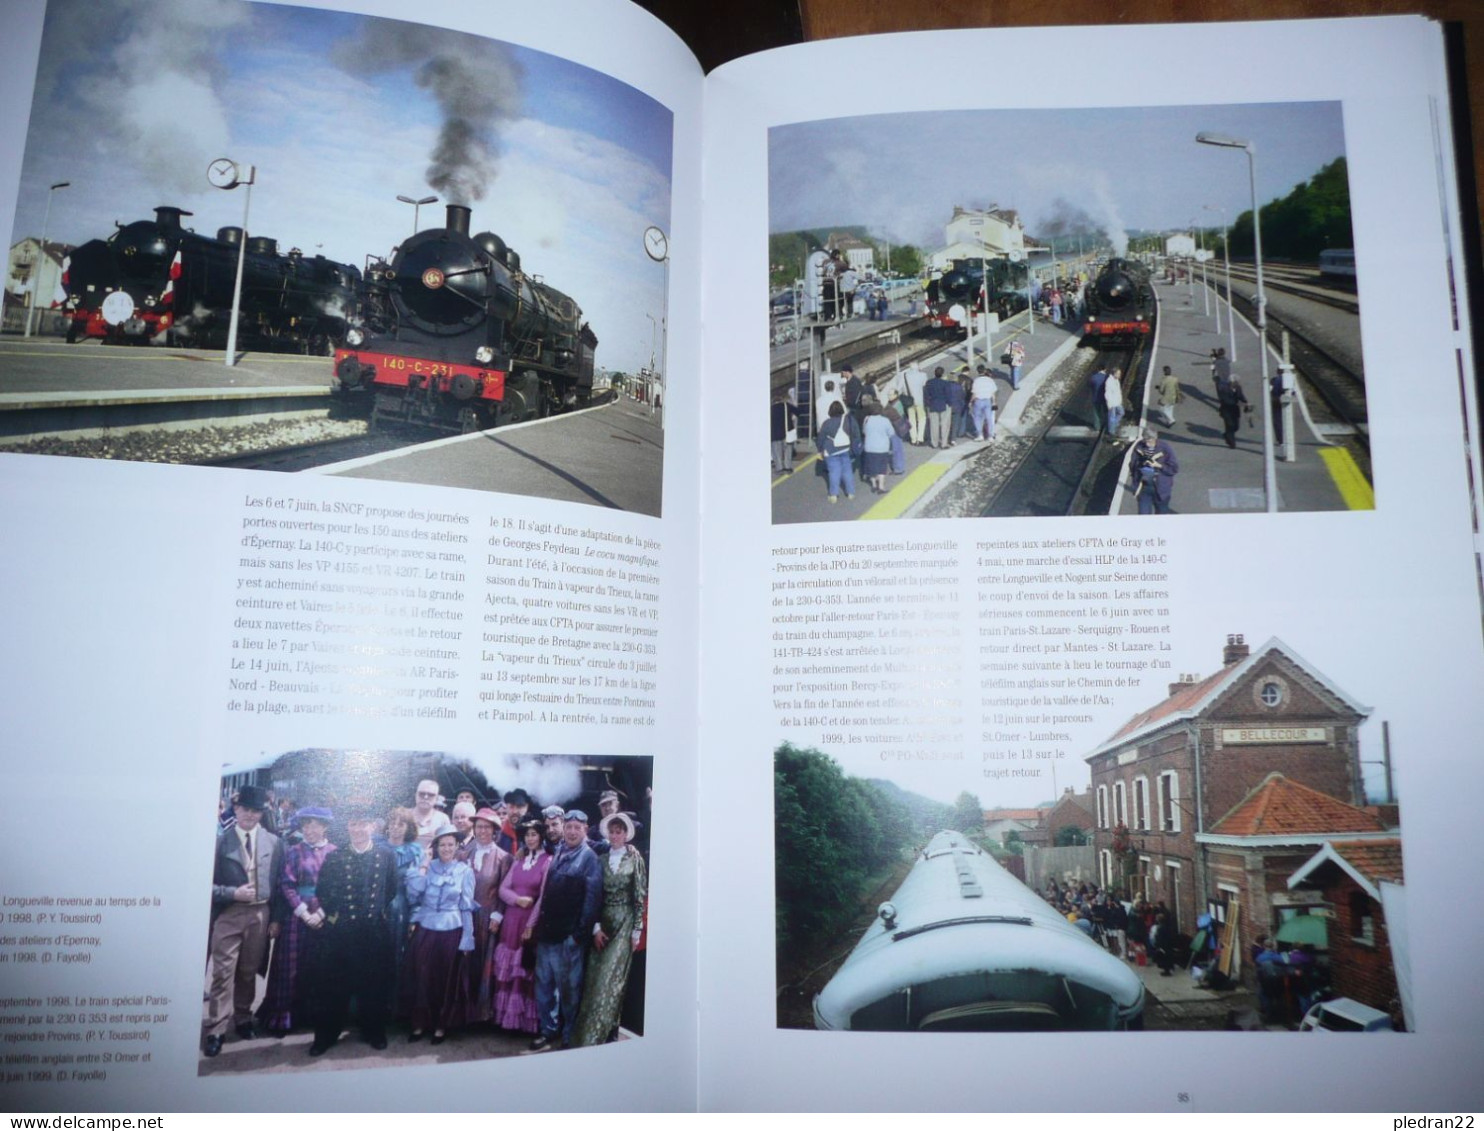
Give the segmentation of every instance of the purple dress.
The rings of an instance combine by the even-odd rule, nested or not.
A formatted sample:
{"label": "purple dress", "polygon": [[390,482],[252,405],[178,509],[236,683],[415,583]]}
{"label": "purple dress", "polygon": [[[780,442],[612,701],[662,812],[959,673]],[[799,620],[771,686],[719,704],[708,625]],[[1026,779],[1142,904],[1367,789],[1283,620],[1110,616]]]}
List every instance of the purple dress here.
{"label": "purple dress", "polygon": [[[524,946],[522,936],[527,927],[533,927],[540,911],[540,898],[546,874],[553,857],[542,850],[527,869],[525,857],[517,858],[510,869],[500,890],[500,895],[505,904],[505,913],[495,945],[491,947],[486,969],[484,994],[493,994],[493,1020],[496,1025],[507,1030],[536,1033],[539,1027],[535,998],[533,971],[526,969],[522,959]],[[535,901],[528,909],[517,906],[516,897],[530,897]]]}
{"label": "purple dress", "polygon": [[300,905],[306,905],[310,914],[319,910],[316,886],[325,859],[336,847],[325,841],[315,847],[302,842],[287,848],[284,854],[284,868],[276,895],[287,906],[280,935],[274,946],[271,966],[264,999],[257,1012],[260,1024],[272,1032],[287,1033],[295,1026],[311,1023],[307,1007],[310,988],[305,980],[305,971],[309,964],[311,940],[315,933],[294,913]]}

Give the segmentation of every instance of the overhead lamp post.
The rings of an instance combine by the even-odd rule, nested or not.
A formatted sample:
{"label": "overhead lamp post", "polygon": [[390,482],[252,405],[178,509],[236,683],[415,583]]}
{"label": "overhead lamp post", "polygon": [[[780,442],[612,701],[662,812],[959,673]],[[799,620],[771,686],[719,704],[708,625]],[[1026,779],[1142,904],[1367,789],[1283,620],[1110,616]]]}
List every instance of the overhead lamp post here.
{"label": "overhead lamp post", "polygon": [[1202,132],[1195,137],[1198,143],[1219,147],[1241,149],[1246,153],[1249,165],[1249,182],[1253,219],[1256,274],[1256,292],[1255,299],[1261,379],[1259,394],[1263,407],[1263,430],[1264,485],[1267,513],[1275,513],[1277,509],[1276,475],[1274,457],[1274,436],[1271,412],[1266,335],[1266,309],[1259,211],[1256,182],[1256,156],[1254,142],[1214,133]]}
{"label": "overhead lamp post", "polygon": [[436,203],[439,198],[435,195],[431,195],[420,198],[414,198],[404,195],[399,195],[395,198],[400,202],[414,206],[414,223],[412,232],[414,236],[419,230],[419,215],[421,206],[428,204]]}
{"label": "overhead lamp post", "polygon": [[39,286],[41,270],[46,252],[46,240],[49,223],[49,214],[53,194],[56,190],[69,187],[71,182],[60,182],[50,185],[48,193],[37,259],[28,290],[27,313],[23,337],[30,337],[32,333],[36,292]]}
{"label": "overhead lamp post", "polygon": [[[1229,242],[1229,225],[1226,221],[1225,209],[1221,206],[1205,205],[1204,210],[1217,212],[1222,216],[1223,228],[1223,244],[1225,279],[1227,302],[1228,353],[1232,363],[1236,362],[1234,311],[1231,288]],[[1220,302],[1217,306],[1217,333],[1221,333]]]}

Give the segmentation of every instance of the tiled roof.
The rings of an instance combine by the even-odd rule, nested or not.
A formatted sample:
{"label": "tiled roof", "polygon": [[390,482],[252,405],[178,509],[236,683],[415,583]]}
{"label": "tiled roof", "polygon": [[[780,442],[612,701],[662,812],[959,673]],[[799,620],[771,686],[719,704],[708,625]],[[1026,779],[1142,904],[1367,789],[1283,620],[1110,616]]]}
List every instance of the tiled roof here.
{"label": "tiled roof", "polygon": [[1372,814],[1273,772],[1212,828],[1212,835],[1232,837],[1254,837],[1352,832],[1384,832],[1384,825]]}
{"label": "tiled roof", "polygon": [[1035,823],[1040,821],[1044,811],[1036,807],[1030,809],[995,809],[982,811],[985,822],[1000,820],[1017,820]]}
{"label": "tiled roof", "polygon": [[1176,692],[1155,706],[1134,716],[1104,744],[1111,745],[1127,735],[1143,729],[1165,718],[1194,708],[1220,683],[1230,674],[1230,668],[1224,668],[1198,682],[1180,687]]}
{"label": "tiled roof", "polygon": [[1245,677],[1275,654],[1279,654],[1363,719],[1370,714],[1370,708],[1358,704],[1275,636],[1242,659],[1227,664],[1206,678],[1187,685],[1179,685],[1173,693],[1152,707],[1133,716],[1095,750],[1093,754],[1106,753],[1136,736],[1143,736],[1170,720],[1196,716],[1205,709],[1232,684]]}
{"label": "tiled roof", "polygon": [[1368,877],[1376,884],[1386,882],[1399,884],[1404,882],[1401,843],[1400,839],[1369,841],[1332,841],[1330,847],[1354,867],[1356,871]]}

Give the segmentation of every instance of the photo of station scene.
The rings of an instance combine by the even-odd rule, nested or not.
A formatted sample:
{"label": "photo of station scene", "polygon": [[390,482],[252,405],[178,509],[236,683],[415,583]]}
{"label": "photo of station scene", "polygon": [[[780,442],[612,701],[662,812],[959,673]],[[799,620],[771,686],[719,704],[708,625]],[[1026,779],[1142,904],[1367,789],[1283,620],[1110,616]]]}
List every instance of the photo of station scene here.
{"label": "photo of station scene", "polygon": [[625,84],[550,55],[499,41],[385,19],[232,0],[110,8],[60,0],[49,3],[7,267],[0,352],[0,451],[318,473],[476,488],[659,515],[673,120],[668,109]]}
{"label": "photo of station scene", "polygon": [[205,1075],[456,1063],[628,1040],[643,1036],[653,761],[650,757],[547,755],[464,757],[437,753],[310,749],[224,771],[217,808],[208,959],[198,1073]]}
{"label": "photo of station scene", "polygon": [[772,511],[774,523],[929,517],[1160,514],[1368,509],[1374,508],[1344,132],[1340,103],[894,114],[799,123],[770,130],[769,300]]}
{"label": "photo of station scene", "polygon": [[[903,757],[866,739],[823,750],[784,742],[775,751],[778,1027],[896,1031],[1187,1030],[1404,1030],[1410,1027],[1401,837],[1388,750],[1362,746],[1358,731],[1373,714],[1277,637],[1254,648],[1236,634],[1208,656],[1213,665],[1154,689],[1133,715],[1099,714],[1072,732],[1063,762],[1030,762],[989,743],[965,756]],[[1011,714],[1000,721],[1033,736],[1040,716]]]}

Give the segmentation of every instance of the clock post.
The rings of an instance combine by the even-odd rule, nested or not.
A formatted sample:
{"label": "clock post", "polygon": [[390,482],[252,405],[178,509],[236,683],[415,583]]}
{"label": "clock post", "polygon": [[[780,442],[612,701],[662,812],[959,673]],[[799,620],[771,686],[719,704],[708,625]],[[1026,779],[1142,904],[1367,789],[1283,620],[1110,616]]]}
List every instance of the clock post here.
{"label": "clock post", "polygon": [[[658,387],[662,390],[668,379],[667,355],[668,351],[668,310],[669,264],[668,238],[663,230],[657,226],[651,225],[644,232],[644,246],[646,254],[653,260],[661,264],[664,269],[663,307],[660,320],[661,332],[661,356],[660,369],[662,377]],[[664,398],[661,394],[659,419],[662,429],[664,425]]]}
{"label": "clock post", "polygon": [[247,186],[242,227],[226,350],[225,365],[232,368],[236,361],[236,347],[239,323],[240,301],[244,273],[250,209],[251,188],[255,181],[255,166],[248,166],[245,178],[237,163],[227,158],[218,158],[208,166],[207,174],[209,182],[220,189],[231,190],[242,184]]}

